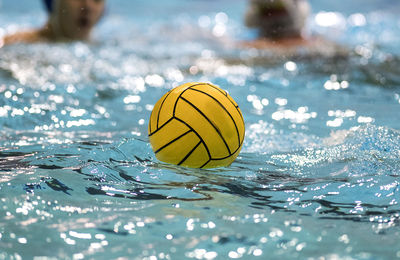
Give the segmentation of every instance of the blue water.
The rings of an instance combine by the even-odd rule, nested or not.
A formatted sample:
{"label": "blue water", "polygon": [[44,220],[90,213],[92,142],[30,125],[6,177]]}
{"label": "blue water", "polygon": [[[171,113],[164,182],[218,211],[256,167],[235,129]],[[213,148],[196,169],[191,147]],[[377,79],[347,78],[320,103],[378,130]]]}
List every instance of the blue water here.
{"label": "blue water", "polygon": [[[0,49],[0,259],[163,259],[400,259],[400,53],[400,21],[397,14],[400,4],[396,1],[356,0],[345,4],[332,1],[312,1],[313,13],[309,20],[310,31],[340,43],[348,49],[349,57],[277,57],[267,51],[240,48],[235,44],[253,35],[241,24],[246,1],[183,1],[134,1],[109,0],[107,13],[94,35],[95,43],[43,44],[8,46]],[[157,161],[148,142],[147,125],[153,104],[171,88],[190,81],[212,82],[227,90],[240,106],[246,125],[246,136],[241,154],[230,167],[207,170],[181,168]],[[42,25],[46,15],[37,1],[23,0],[15,1],[1,0],[0,33]]]}

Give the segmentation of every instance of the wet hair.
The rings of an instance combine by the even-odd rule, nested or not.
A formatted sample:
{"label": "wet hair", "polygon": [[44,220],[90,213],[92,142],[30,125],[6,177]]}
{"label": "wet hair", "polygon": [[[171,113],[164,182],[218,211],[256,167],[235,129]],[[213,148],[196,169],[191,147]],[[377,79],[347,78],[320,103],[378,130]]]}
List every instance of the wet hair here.
{"label": "wet hair", "polygon": [[43,2],[48,13],[51,13],[53,9],[53,0],[43,0]]}

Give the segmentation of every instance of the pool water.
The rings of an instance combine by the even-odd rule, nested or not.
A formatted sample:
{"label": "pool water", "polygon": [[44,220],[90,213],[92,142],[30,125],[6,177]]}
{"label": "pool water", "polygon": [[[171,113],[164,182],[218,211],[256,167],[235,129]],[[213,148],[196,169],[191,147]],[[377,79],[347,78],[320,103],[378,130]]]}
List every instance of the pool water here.
{"label": "pool water", "polygon": [[[396,1],[357,0],[345,5],[330,1],[311,1],[313,13],[309,20],[310,31],[340,43],[349,50],[349,57],[275,57],[270,52],[238,47],[235,43],[251,38],[253,32],[242,25],[242,17],[247,2],[226,0],[218,1],[132,1],[114,0],[108,2],[108,12],[94,34],[95,43],[14,45],[0,48],[0,259],[155,259],[400,259],[400,92],[400,21],[397,14],[400,4]],[[159,162],[155,157],[148,142],[147,125],[153,105],[168,90],[184,82],[213,82],[228,91],[240,106],[246,125],[246,135],[242,151],[236,161],[229,167],[206,170],[184,168]],[[12,1],[2,0],[0,4],[0,33],[41,25],[46,19],[39,2],[27,0]]]}

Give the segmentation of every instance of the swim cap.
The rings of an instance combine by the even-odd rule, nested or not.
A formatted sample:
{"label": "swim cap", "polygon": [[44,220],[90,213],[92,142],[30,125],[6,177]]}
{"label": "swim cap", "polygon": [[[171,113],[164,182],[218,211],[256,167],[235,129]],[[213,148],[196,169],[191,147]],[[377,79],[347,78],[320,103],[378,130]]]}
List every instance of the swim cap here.
{"label": "swim cap", "polygon": [[53,8],[53,0],[43,0],[44,6],[45,4],[46,9],[48,12],[48,13],[52,12]]}

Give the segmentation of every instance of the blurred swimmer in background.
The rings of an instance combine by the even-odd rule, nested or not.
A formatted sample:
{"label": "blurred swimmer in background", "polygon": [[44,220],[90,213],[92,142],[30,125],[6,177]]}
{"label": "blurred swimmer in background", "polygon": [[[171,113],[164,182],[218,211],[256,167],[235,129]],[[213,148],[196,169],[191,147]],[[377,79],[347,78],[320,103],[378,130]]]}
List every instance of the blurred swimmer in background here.
{"label": "blurred swimmer in background", "polygon": [[250,2],[245,17],[245,23],[248,27],[257,29],[258,34],[256,39],[244,43],[244,46],[260,49],[269,49],[285,56],[295,55],[300,48],[304,54],[306,52],[311,55],[335,56],[344,52],[342,47],[319,36],[310,36],[306,29],[308,17],[311,11],[310,5],[307,0],[249,0]]}
{"label": "blurred swimmer in background", "polygon": [[310,12],[310,7],[307,0],[250,0],[250,4],[245,17],[245,24],[249,27],[256,28],[258,29],[259,37],[263,39],[269,39],[272,41],[286,41],[290,40],[295,41],[300,41],[304,40],[306,21]]}
{"label": "blurred swimmer in background", "polygon": [[17,32],[17,33],[5,36],[2,40],[0,38],[0,46],[10,44],[22,42],[24,43],[45,42],[56,42],[79,41],[86,41],[90,39],[90,35],[93,28],[99,21],[103,15],[105,10],[105,0],[43,0],[45,6],[48,13],[48,19],[45,25],[41,28],[29,31]]}

